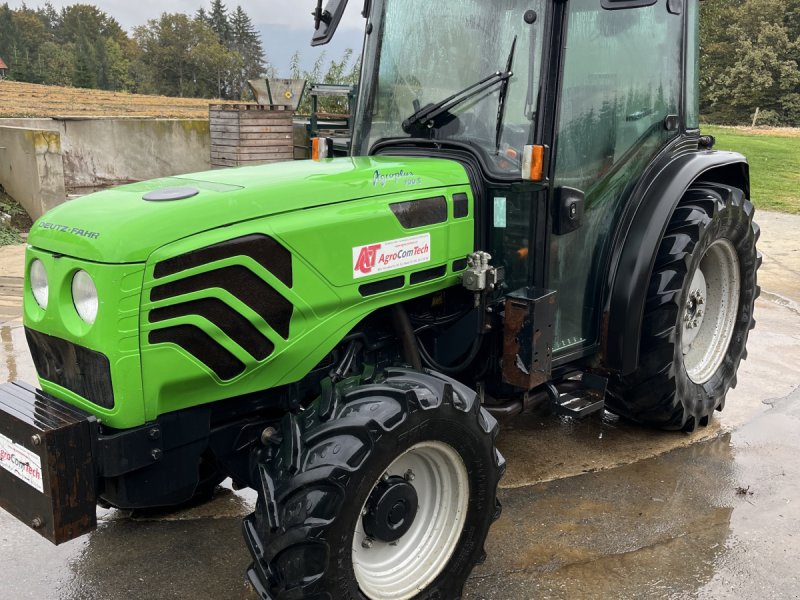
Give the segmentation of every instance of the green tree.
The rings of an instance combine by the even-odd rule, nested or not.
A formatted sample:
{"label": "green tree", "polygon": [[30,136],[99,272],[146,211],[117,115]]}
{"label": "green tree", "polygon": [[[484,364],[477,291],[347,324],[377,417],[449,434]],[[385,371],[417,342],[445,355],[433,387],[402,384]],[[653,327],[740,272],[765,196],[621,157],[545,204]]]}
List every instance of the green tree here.
{"label": "green tree", "polygon": [[701,109],[705,118],[722,123],[750,123],[756,108],[761,109],[762,123],[800,125],[798,118],[798,95],[800,91],[800,0],[710,0],[702,4],[701,35]]}
{"label": "green tree", "polygon": [[208,22],[212,29],[217,35],[220,41],[223,45],[227,46],[231,39],[231,28],[226,7],[221,0],[212,0],[210,12],[209,13]]}
{"label": "green tree", "polygon": [[95,54],[95,48],[88,39],[77,42],[74,59],[74,66],[72,78],[74,86],[84,88],[96,88],[98,83],[97,72],[97,62]]}
{"label": "green tree", "polygon": [[63,44],[58,44],[52,41],[46,41],[39,48],[38,66],[41,83],[48,85],[69,86],[73,86],[73,74],[75,51],[74,44],[69,43]]}
{"label": "green tree", "polygon": [[16,25],[14,21],[13,13],[6,2],[0,6],[0,55],[10,68],[12,78],[14,66],[11,58],[12,50],[18,42]]}
{"label": "green tree", "polygon": [[111,38],[105,38],[105,52],[107,88],[114,91],[128,91],[133,87],[133,82],[130,73],[131,64],[122,46],[115,40]]}
{"label": "green tree", "polygon": [[254,27],[250,18],[241,7],[238,5],[231,18],[231,32],[230,49],[238,54],[241,58],[241,68],[234,73],[231,83],[231,95],[236,98],[241,98],[242,94],[246,87],[247,80],[257,78],[263,74],[265,69],[265,57],[259,34]]}
{"label": "green tree", "polygon": [[241,57],[221,44],[216,33],[206,23],[183,14],[165,14],[158,19],[148,21],[147,25],[137,27],[134,31],[134,37],[141,51],[140,61],[143,69],[136,69],[145,79],[144,87],[153,92],[168,95],[204,97],[217,97],[231,74],[241,68]]}

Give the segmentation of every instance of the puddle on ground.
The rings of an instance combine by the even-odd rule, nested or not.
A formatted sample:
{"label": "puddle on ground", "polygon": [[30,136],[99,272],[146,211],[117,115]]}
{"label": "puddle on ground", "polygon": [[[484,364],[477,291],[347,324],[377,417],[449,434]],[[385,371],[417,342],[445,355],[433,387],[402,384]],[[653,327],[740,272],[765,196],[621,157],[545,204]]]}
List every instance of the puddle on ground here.
{"label": "puddle on ground", "polygon": [[[700,598],[790,598],[799,587],[795,567],[799,541],[791,537],[800,531],[800,465],[795,459],[800,448],[800,408],[788,410],[800,402],[800,392],[794,399],[780,402],[738,432],[719,432],[711,439],[615,468],[500,491],[504,512],[487,539],[488,562],[476,569],[466,588],[465,600]],[[7,597],[68,600],[127,599],[132,597],[216,599],[255,598],[243,583],[243,573],[250,559],[241,538],[240,518],[252,509],[254,495],[221,490],[213,504],[184,512],[136,520],[112,510],[103,516],[99,529],[88,537],[56,548],[0,512],[0,589],[12,591]],[[559,454],[558,444],[545,449],[530,444],[529,453],[518,458],[534,461],[544,453]],[[580,442],[574,430],[561,436]]]}
{"label": "puddle on ground", "polygon": [[488,563],[475,569],[464,600],[492,599],[657,598],[796,598],[800,583],[796,568],[800,555],[800,467],[796,458],[800,448],[800,392],[795,393],[735,432],[719,432],[715,438],[621,467],[521,488],[503,490],[504,513],[487,542]]}

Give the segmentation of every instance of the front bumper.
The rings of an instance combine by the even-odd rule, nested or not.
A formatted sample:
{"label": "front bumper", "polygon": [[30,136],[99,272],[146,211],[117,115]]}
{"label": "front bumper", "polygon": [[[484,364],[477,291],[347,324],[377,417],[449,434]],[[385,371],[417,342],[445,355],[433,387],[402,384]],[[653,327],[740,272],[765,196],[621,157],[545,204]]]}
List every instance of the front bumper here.
{"label": "front bumper", "polygon": [[97,423],[96,418],[23,383],[16,382],[0,385],[0,508],[5,510],[55,544],[60,544],[90,532],[96,528],[96,471],[93,459],[92,444],[96,435]]}

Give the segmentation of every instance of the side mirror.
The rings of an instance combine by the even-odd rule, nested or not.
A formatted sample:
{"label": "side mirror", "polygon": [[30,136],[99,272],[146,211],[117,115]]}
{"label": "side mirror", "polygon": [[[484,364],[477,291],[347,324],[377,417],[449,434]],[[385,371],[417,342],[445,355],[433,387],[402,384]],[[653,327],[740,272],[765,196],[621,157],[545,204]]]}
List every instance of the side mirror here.
{"label": "side mirror", "polygon": [[315,32],[312,38],[311,45],[316,46],[327,44],[332,38],[341,20],[347,5],[347,0],[329,0],[324,10],[322,6],[323,0],[317,0],[317,7],[312,14],[314,16],[315,28]]}

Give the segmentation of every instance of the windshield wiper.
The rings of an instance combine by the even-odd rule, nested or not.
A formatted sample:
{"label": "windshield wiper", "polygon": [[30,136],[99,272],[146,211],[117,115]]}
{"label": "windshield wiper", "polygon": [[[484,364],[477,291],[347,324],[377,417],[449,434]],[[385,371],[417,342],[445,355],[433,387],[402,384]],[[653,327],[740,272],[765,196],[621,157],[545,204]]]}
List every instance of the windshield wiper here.
{"label": "windshield wiper", "polygon": [[502,82],[509,80],[513,75],[510,69],[514,51],[514,46],[512,46],[512,52],[509,63],[509,67],[506,72],[496,72],[473,84],[461,91],[441,101],[417,110],[403,122],[402,126],[404,131],[409,134],[414,134],[419,132],[421,128],[435,129],[438,118],[457,106]]}
{"label": "windshield wiper", "polygon": [[[505,112],[505,102],[508,90],[510,77],[503,81],[499,96],[498,105],[498,111],[496,125],[496,152],[500,151],[503,124]],[[515,35],[507,61],[506,72],[511,75],[517,40]]]}

